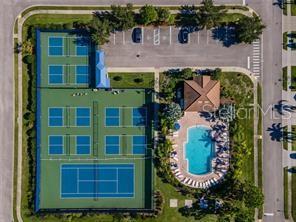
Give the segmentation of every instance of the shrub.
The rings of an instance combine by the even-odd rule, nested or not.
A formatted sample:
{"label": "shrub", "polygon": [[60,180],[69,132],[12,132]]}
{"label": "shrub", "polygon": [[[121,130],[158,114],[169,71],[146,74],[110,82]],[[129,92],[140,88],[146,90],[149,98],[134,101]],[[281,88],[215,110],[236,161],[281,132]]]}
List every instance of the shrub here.
{"label": "shrub", "polygon": [[67,23],[63,25],[63,28],[67,30],[69,30],[73,29],[73,23]]}
{"label": "shrub", "polygon": [[120,76],[114,76],[113,79],[115,81],[121,81],[122,79],[122,77]]}
{"label": "shrub", "polygon": [[133,80],[135,81],[133,82],[138,83],[142,83],[144,81],[143,78],[137,78]]}
{"label": "shrub", "polygon": [[173,102],[171,103],[164,108],[164,115],[167,120],[172,123],[176,122],[177,120],[181,118],[182,114],[182,111],[180,105],[176,103]]}
{"label": "shrub", "polygon": [[25,57],[24,55],[23,62],[27,64],[32,64],[34,60],[34,56],[30,55],[26,55]]}

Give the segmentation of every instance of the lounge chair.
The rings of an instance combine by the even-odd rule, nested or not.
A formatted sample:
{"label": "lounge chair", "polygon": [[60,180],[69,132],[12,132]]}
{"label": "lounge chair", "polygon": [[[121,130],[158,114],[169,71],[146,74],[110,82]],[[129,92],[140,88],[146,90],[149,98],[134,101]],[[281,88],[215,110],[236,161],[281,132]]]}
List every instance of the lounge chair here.
{"label": "lounge chair", "polygon": [[187,184],[190,185],[192,184],[193,180],[191,179],[190,178]]}
{"label": "lounge chair", "polygon": [[188,183],[186,182],[189,181],[189,178],[185,177],[185,179],[183,181],[184,184]]}
{"label": "lounge chair", "polygon": [[184,178],[184,175],[181,174],[176,177],[180,179],[180,180]]}
{"label": "lounge chair", "polygon": [[176,173],[180,171],[180,169],[178,168],[174,170],[173,169],[174,173]]}
{"label": "lounge chair", "polygon": [[177,176],[181,174],[181,172],[177,172],[176,174],[175,172],[175,176]]}

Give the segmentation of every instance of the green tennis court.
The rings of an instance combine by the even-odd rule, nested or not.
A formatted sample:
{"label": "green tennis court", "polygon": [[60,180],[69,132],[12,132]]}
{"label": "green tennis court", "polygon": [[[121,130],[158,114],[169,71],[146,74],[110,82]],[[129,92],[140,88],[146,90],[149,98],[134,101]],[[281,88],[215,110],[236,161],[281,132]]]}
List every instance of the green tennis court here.
{"label": "green tennis court", "polygon": [[131,209],[146,210],[152,208],[153,179],[152,162],[152,134],[151,121],[153,117],[148,114],[153,113],[152,106],[153,101],[152,93],[147,93],[147,89],[105,89],[93,90],[93,75],[94,77],[92,58],[93,50],[88,37],[81,34],[71,32],[48,32],[38,31],[37,36],[37,138],[36,206],[36,211],[50,209]]}

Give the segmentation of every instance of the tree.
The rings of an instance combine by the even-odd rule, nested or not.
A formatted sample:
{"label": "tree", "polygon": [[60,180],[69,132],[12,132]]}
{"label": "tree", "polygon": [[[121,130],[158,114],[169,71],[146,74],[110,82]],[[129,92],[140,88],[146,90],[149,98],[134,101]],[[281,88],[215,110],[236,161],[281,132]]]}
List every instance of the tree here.
{"label": "tree", "polygon": [[157,14],[157,22],[158,24],[162,24],[168,22],[170,19],[171,15],[169,9],[160,7],[158,7],[156,8]]}
{"label": "tree", "polygon": [[117,30],[124,31],[131,28],[135,26],[135,21],[133,9],[133,5],[129,3],[129,4],[126,5],[126,7],[121,7],[120,5],[116,6],[117,5],[111,5],[111,14],[110,19],[113,27]]}
{"label": "tree", "polygon": [[182,111],[180,105],[176,103],[173,102],[171,103],[164,108],[164,115],[166,119],[172,123],[176,122],[178,120],[182,117]]}
{"label": "tree", "polygon": [[23,62],[27,64],[32,64],[34,60],[34,59],[33,55],[27,55],[23,57]]}
{"label": "tree", "polygon": [[178,14],[176,20],[178,21],[176,22],[177,26],[186,27],[195,27],[195,28],[199,26],[200,18],[199,13],[197,13],[197,9],[193,4],[192,6],[184,5],[185,6],[181,6],[180,12]]}
{"label": "tree", "polygon": [[193,73],[191,68],[186,68],[182,70],[180,74],[182,74],[179,76],[183,79],[189,79],[193,77],[194,73]]}
{"label": "tree", "polygon": [[233,221],[238,222],[252,222],[254,221],[254,217],[252,211],[253,210],[249,210],[251,209],[241,207],[238,212],[237,212],[235,216],[235,220]]}
{"label": "tree", "polygon": [[158,15],[155,7],[151,5],[146,5],[142,7],[141,7],[139,11],[140,21],[141,24],[147,25],[152,23],[158,20]]}
{"label": "tree", "polygon": [[253,17],[244,17],[239,20],[236,25],[236,27],[237,37],[239,42],[243,42],[249,44],[250,44],[255,40],[259,39],[261,34],[262,34],[263,30],[265,27],[262,23],[261,19],[257,16]]}
{"label": "tree", "polygon": [[110,24],[109,20],[102,18],[97,17],[99,16],[94,16],[92,20],[89,25],[90,32],[91,36],[91,40],[97,45],[102,45],[108,42],[109,41],[110,33]]}
{"label": "tree", "polygon": [[219,25],[220,18],[225,15],[225,10],[222,11],[221,9],[213,5],[213,1],[211,0],[205,0],[202,3],[202,7],[201,5],[199,13],[200,15],[200,26],[203,28],[211,29],[212,28],[218,25]]}
{"label": "tree", "polygon": [[245,205],[249,208],[257,208],[262,206],[264,202],[264,197],[260,189],[254,185],[250,183],[246,183],[244,187],[244,199]]}

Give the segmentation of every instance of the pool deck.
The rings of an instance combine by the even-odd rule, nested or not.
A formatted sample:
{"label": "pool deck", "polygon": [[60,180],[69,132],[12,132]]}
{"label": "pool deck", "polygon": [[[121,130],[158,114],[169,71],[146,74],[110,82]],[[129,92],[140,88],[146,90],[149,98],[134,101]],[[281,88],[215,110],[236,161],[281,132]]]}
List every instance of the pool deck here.
{"label": "pool deck", "polygon": [[186,177],[199,182],[204,182],[210,179],[214,178],[218,179],[219,177],[218,175],[213,172],[211,172],[207,174],[202,175],[198,175],[190,174],[188,171],[187,162],[188,162],[185,156],[185,149],[184,145],[187,141],[187,129],[194,126],[201,125],[211,127],[216,122],[210,122],[204,118],[199,116],[199,114],[195,112],[185,112],[183,117],[179,120],[179,125],[180,123],[181,127],[178,131],[178,136],[174,138],[173,136],[173,143],[177,145],[178,146],[174,146],[174,147],[177,152],[177,163],[181,173]]}

